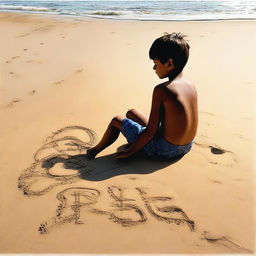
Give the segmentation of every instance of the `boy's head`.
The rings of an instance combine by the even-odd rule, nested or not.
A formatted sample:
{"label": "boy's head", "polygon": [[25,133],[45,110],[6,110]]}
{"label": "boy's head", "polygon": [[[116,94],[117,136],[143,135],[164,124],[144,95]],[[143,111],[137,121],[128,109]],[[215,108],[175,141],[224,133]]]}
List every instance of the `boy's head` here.
{"label": "boy's head", "polygon": [[190,46],[184,38],[185,37],[183,34],[179,33],[170,33],[172,34],[165,33],[163,36],[155,40],[152,45],[149,51],[149,57],[153,60],[158,60],[163,64],[170,62],[173,66],[170,71],[170,74],[167,76],[171,76],[173,78],[174,78],[182,71],[187,62],[189,55],[189,50]]}

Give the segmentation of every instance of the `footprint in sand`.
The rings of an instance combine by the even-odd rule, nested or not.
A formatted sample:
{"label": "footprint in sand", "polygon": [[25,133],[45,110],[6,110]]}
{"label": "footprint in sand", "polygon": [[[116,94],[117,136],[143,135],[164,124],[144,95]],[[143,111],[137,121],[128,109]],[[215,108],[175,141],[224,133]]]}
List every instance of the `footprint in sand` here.
{"label": "footprint in sand", "polygon": [[12,59],[10,60],[8,60],[4,63],[11,63],[13,61],[10,61],[18,58],[20,58],[20,56],[15,56],[10,58]]}
{"label": "footprint in sand", "polygon": [[83,72],[83,69],[80,69],[76,70],[76,73],[80,73]]}
{"label": "footprint in sand", "polygon": [[216,180],[211,180],[212,183],[220,184],[224,184],[220,181]]}
{"label": "footprint in sand", "polygon": [[219,155],[219,154],[223,154],[227,152],[233,153],[233,152],[225,150],[222,149],[217,147],[209,146],[211,150],[211,153]]}
{"label": "footprint in sand", "polygon": [[65,39],[67,34],[66,33],[62,33],[60,34],[61,38]]}
{"label": "footprint in sand", "polygon": [[15,104],[21,101],[21,100],[17,98],[13,100],[5,107],[7,108],[15,106],[13,105]]}
{"label": "footprint in sand", "polygon": [[229,238],[225,236],[215,236],[206,231],[205,231],[201,234],[203,235],[202,239],[204,239],[210,243],[217,245],[220,245],[228,248],[235,252],[242,253],[253,253],[253,251],[243,247],[238,244],[234,242]]}
{"label": "footprint in sand", "polygon": [[[222,155],[229,155],[232,159],[233,162],[238,162],[238,159],[237,161],[236,156],[232,151],[226,150],[217,145],[213,145],[215,146],[199,143],[195,142],[195,145],[202,148],[208,148],[212,154],[217,156]],[[218,165],[220,163],[214,159],[209,159],[208,155],[207,155],[202,152],[197,152],[203,155],[207,159],[210,164]],[[233,166],[232,164],[228,164],[227,167],[231,167]]]}
{"label": "footprint in sand", "polygon": [[36,92],[36,90],[31,90],[33,91],[30,91],[29,95],[34,95]]}
{"label": "footprint in sand", "polygon": [[54,83],[55,85],[59,85],[63,83],[64,81],[65,80],[61,80],[59,81]]}
{"label": "footprint in sand", "polygon": [[8,73],[11,75],[13,76],[11,77],[19,77],[19,75],[11,71],[11,72]]}
{"label": "footprint in sand", "polygon": [[233,152],[226,150],[223,149],[218,146],[213,146],[205,144],[203,144],[195,142],[195,146],[196,145],[200,147],[206,148],[210,148],[212,154],[220,155],[221,154],[228,153],[232,153],[233,155]]}
{"label": "footprint in sand", "polygon": [[21,57],[19,56],[16,56],[12,57],[12,59],[16,59]]}
{"label": "footprint in sand", "polygon": [[39,32],[39,33],[43,32],[47,32],[53,29],[54,26],[52,25],[45,25],[47,26],[42,26],[34,29],[27,33],[23,34],[19,36],[16,37],[23,37],[33,34],[31,33]]}

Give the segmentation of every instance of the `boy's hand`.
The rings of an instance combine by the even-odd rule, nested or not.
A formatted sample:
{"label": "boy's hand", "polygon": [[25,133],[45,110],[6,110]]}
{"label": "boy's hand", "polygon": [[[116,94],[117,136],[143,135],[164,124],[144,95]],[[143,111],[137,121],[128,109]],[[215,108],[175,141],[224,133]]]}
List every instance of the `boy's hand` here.
{"label": "boy's hand", "polygon": [[118,159],[125,159],[131,156],[130,155],[128,152],[130,151],[127,149],[123,151],[116,154],[115,158]]}

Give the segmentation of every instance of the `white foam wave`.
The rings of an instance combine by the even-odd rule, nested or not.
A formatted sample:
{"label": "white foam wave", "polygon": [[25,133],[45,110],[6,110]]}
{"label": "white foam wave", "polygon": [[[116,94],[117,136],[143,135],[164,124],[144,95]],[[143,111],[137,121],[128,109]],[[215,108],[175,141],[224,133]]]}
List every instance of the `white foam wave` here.
{"label": "white foam wave", "polygon": [[[98,18],[147,20],[209,20],[232,19],[256,19],[256,0],[217,0],[212,1],[208,0],[150,0],[145,4],[146,0],[125,0],[125,3],[120,3],[124,0],[73,0],[0,0],[0,11],[26,12],[51,13],[62,15],[87,16]],[[136,1],[136,5],[128,2]],[[203,4],[199,6],[198,1],[201,1]],[[174,4],[170,4],[169,2],[174,2]],[[220,3],[215,3],[220,1],[223,1]],[[86,2],[94,2],[92,4]]]}
{"label": "white foam wave", "polygon": [[49,12],[54,10],[56,9],[45,8],[47,7],[41,7],[27,6],[23,6],[19,5],[21,6],[7,5],[0,5],[0,10],[13,10],[30,11],[45,12]]}

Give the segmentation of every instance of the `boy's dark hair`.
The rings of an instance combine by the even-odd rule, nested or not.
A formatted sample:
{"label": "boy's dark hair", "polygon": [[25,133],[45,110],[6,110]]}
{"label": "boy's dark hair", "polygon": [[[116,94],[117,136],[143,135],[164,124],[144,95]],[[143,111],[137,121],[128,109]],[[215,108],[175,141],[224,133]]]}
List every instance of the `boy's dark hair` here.
{"label": "boy's dark hair", "polygon": [[149,55],[150,59],[155,60],[153,59],[158,59],[164,64],[167,60],[171,58],[173,61],[175,67],[172,73],[173,73],[173,78],[177,76],[183,69],[187,62],[189,55],[189,51],[190,47],[186,40],[183,38],[187,36],[180,33],[164,33],[164,35],[154,41],[149,51]]}

